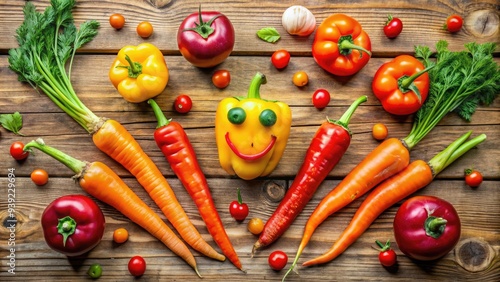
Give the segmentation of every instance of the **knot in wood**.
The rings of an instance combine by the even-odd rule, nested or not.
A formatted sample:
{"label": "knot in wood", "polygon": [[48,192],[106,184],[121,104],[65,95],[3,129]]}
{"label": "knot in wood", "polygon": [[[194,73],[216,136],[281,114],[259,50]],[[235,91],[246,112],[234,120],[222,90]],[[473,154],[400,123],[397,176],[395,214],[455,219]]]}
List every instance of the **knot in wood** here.
{"label": "knot in wood", "polygon": [[494,10],[486,9],[472,11],[465,19],[465,26],[469,32],[475,36],[484,38],[494,36],[499,30],[499,24],[500,22],[498,13]]}
{"label": "knot in wood", "polygon": [[282,200],[285,195],[286,191],[285,184],[287,183],[284,181],[271,180],[263,183],[263,191],[265,196],[269,201],[274,202],[278,202]]}
{"label": "knot in wood", "polygon": [[493,249],[488,243],[483,240],[476,238],[472,238],[461,241],[456,247],[455,252],[456,262],[466,270],[472,272],[477,272],[482,271],[488,268],[493,260],[495,255],[495,251]]}

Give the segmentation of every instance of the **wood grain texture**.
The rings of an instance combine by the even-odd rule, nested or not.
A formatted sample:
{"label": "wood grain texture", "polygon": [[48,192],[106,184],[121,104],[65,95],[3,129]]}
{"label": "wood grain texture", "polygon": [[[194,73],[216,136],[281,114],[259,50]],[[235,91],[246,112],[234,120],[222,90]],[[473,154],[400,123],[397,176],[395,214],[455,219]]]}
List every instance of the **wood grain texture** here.
{"label": "wood grain texture", "polygon": [[[434,45],[440,38],[449,41],[451,50],[460,50],[470,41],[499,43],[499,1],[423,1],[303,1],[320,22],[331,13],[342,12],[357,18],[371,36],[374,56],[365,68],[350,78],[335,77],[320,69],[310,55],[314,34],[304,39],[287,35],[281,25],[281,13],[297,1],[207,1],[202,3],[202,10],[218,10],[231,18],[237,34],[234,52],[223,64],[210,69],[199,69],[190,65],[178,52],[176,40],[177,28],[184,17],[198,10],[199,0],[147,0],[101,1],[81,0],[74,11],[75,22],[95,19],[102,23],[97,38],[79,51],[74,63],[72,80],[79,97],[97,115],[118,120],[128,129],[164,174],[189,217],[205,239],[216,248],[193,202],[172,171],[152,137],[157,122],[147,103],[132,104],[123,100],[108,80],[108,71],[116,53],[124,45],[151,42],[163,51],[170,73],[168,86],[156,99],[166,115],[181,123],[190,138],[202,169],[207,177],[217,209],[246,271],[240,272],[228,261],[220,263],[194,252],[203,281],[280,281],[284,272],[275,272],[268,267],[267,255],[280,248],[293,258],[308,217],[324,196],[379,143],[371,137],[371,128],[376,121],[388,125],[390,137],[404,138],[411,128],[412,116],[398,117],[387,114],[371,91],[371,80],[378,67],[397,55],[412,53],[414,45]],[[86,272],[92,263],[102,264],[104,271],[99,281],[133,281],[127,270],[128,259],[134,255],[141,255],[147,260],[147,270],[141,281],[198,281],[191,268],[153,237],[109,206],[97,200],[105,215],[107,224],[103,241],[85,257],[70,259],[49,249],[44,240],[39,220],[45,207],[59,196],[83,192],[73,180],[71,170],[38,151],[23,162],[17,162],[8,155],[9,146],[14,140],[28,141],[40,137],[48,144],[82,160],[103,162],[110,166],[150,207],[166,220],[145,191],[127,171],[96,148],[86,132],[42,93],[17,81],[17,77],[8,67],[8,49],[16,47],[15,30],[23,20],[22,9],[24,1],[0,0],[0,113],[22,112],[24,124],[21,137],[0,129],[0,242],[0,280],[89,281]],[[487,140],[448,167],[428,186],[415,194],[440,196],[454,205],[462,220],[462,240],[480,239],[494,251],[488,266],[480,271],[471,271],[458,264],[455,250],[436,262],[419,262],[408,259],[392,244],[398,254],[398,267],[393,270],[384,269],[378,262],[375,240],[394,240],[392,222],[400,202],[383,213],[356,243],[337,259],[325,265],[299,269],[299,274],[290,275],[288,281],[478,281],[499,281],[500,277],[500,102],[498,98],[490,107],[480,106],[469,123],[454,114],[447,115],[431,133],[412,150],[410,158],[428,160],[469,129],[475,136],[485,132]],[[269,82],[261,87],[261,94],[265,99],[280,100],[290,105],[293,116],[291,134],[284,154],[278,166],[269,177],[246,181],[227,175],[219,164],[214,131],[215,109],[220,100],[226,97],[246,94],[251,79],[258,70],[266,75]],[[247,231],[246,223],[251,217],[269,218],[279,203],[279,193],[290,186],[301,164],[310,140],[325,118],[339,118],[352,101],[364,94],[369,100],[357,109],[349,125],[353,135],[350,147],[340,162],[321,185],[311,201],[280,240],[250,258],[252,245],[258,238]],[[346,226],[365,195],[326,220],[318,229],[302,255],[301,262],[316,257],[328,249]],[[7,190],[9,169],[14,169],[16,189],[16,275],[8,274],[9,239]],[[248,220],[240,224],[230,217],[228,204],[236,199],[236,187],[241,188],[243,199],[251,207]],[[383,36],[382,29],[387,13],[400,17],[405,25],[403,33],[394,41]],[[285,48],[293,54],[290,65],[282,71],[276,70],[269,61],[270,53],[279,48]],[[454,12],[464,16],[465,28],[453,36],[441,29],[446,17]],[[473,166],[481,171],[486,179],[478,189],[471,189],[463,182],[463,169]],[[312,107],[311,96],[316,88],[326,88],[332,95],[332,101],[325,110],[319,111]],[[189,94],[193,101],[193,110],[184,116],[173,111],[172,104],[176,96],[183,93]],[[265,26],[275,26],[283,37],[277,44],[270,44],[259,40],[254,33]],[[211,84],[212,71],[223,68],[231,71],[231,85],[222,91]],[[49,183],[41,188],[34,185],[29,178],[30,171],[39,167],[46,169],[51,177]],[[155,34],[146,41],[135,34],[136,24],[146,19],[154,25]],[[117,11],[128,19],[125,28],[117,32],[108,25],[108,16]],[[112,242],[112,231],[123,226],[130,232],[130,240],[121,246]],[[310,81],[306,87],[298,88],[291,83],[292,74],[300,70],[307,71]],[[47,0],[32,1],[40,10],[48,5]],[[274,191],[265,189],[270,182],[277,184]],[[500,65],[500,47],[494,60]]]}

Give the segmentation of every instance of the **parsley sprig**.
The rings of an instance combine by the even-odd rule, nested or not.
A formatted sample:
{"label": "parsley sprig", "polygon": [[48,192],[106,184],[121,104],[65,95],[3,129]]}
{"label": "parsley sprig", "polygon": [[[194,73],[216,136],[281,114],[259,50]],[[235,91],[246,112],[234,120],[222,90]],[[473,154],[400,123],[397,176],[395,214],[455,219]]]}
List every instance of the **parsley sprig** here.
{"label": "parsley sprig", "polygon": [[82,22],[79,29],[75,26],[72,11],[76,3],[76,0],[51,0],[50,5],[43,12],[38,12],[32,2],[27,2],[24,8],[24,21],[16,31],[16,37],[19,47],[9,50],[9,67],[18,74],[18,79],[23,82],[28,82],[32,87],[41,89],[53,102],[73,118],[89,132],[93,130],[100,119],[83,104],[77,96],[71,82],[71,70],[76,50],[92,40],[97,34],[99,23],[94,20]]}
{"label": "parsley sprig", "polygon": [[430,79],[429,96],[420,110],[416,113],[411,131],[403,140],[410,150],[438,124],[445,115],[451,112],[455,112],[466,121],[470,121],[473,114],[479,104],[490,105],[500,93],[500,67],[493,59],[492,54],[496,46],[493,42],[480,44],[473,42],[465,45],[466,50],[457,52],[448,51],[448,42],[441,40],[436,44],[436,60],[431,59],[432,52],[428,46],[415,46],[415,56],[423,60],[425,67],[436,66],[428,72]]}

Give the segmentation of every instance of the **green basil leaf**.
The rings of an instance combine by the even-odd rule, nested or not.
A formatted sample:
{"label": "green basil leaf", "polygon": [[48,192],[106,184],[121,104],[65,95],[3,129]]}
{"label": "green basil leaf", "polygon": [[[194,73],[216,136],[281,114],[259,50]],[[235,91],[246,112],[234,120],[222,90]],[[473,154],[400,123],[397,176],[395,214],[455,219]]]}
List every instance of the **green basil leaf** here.
{"label": "green basil leaf", "polygon": [[18,112],[16,112],[12,114],[1,114],[0,117],[0,124],[6,129],[18,135],[23,135],[19,132],[22,127],[23,122],[21,114]]}
{"label": "green basil leaf", "polygon": [[270,27],[260,29],[257,33],[257,36],[261,39],[265,41],[270,43],[274,43],[278,41],[280,39],[280,35],[278,31],[274,28]]}

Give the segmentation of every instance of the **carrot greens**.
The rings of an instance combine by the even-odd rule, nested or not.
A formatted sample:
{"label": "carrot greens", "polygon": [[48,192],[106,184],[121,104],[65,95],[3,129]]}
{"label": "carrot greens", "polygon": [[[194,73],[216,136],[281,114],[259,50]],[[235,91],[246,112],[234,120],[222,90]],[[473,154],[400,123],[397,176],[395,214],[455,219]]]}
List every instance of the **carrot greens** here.
{"label": "carrot greens", "polygon": [[75,25],[72,10],[76,3],[76,0],[51,0],[51,5],[47,7],[43,13],[38,11],[32,2],[27,2],[23,10],[25,18],[23,22],[16,31],[16,37],[19,47],[9,50],[9,67],[18,74],[19,81],[29,83],[32,87],[41,89],[52,101],[85,128],[89,133],[93,131],[100,119],[84,105],[76,95],[71,82],[71,69],[76,50],[92,40],[97,34],[99,23],[93,20],[83,22],[78,29]]}
{"label": "carrot greens", "polygon": [[500,93],[500,67],[493,59],[492,54],[496,47],[495,43],[488,43],[480,44],[472,42],[465,45],[466,50],[458,52],[448,51],[448,42],[441,40],[436,45],[437,52],[435,61],[430,59],[432,54],[430,48],[426,46],[415,46],[415,56],[423,60],[425,67],[436,66],[428,72],[431,81],[428,99],[415,116],[412,128],[408,136],[403,139],[410,150],[432,130],[447,113],[455,112],[465,120],[470,121],[472,115],[479,104],[489,105]]}

